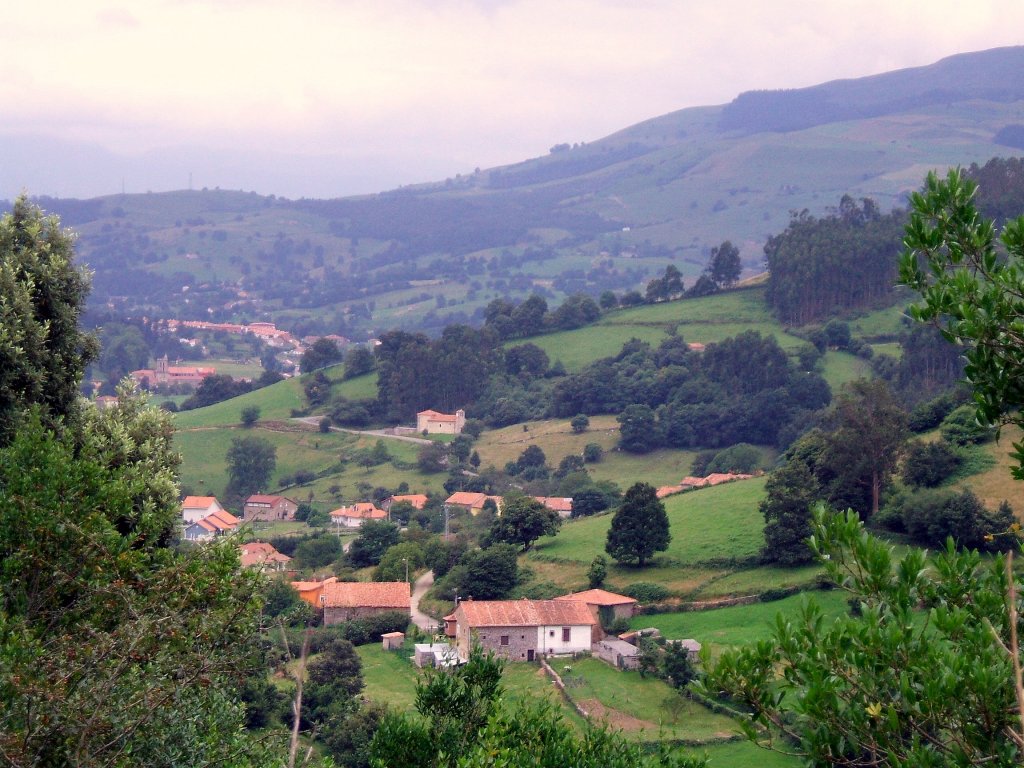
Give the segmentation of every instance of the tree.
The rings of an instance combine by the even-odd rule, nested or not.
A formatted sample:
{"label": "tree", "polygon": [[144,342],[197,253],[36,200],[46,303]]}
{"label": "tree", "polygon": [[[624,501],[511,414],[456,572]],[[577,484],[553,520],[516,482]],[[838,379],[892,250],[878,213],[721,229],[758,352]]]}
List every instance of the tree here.
{"label": "tree", "polygon": [[229,478],[225,493],[228,502],[238,509],[245,498],[268,487],[271,475],[276,467],[276,449],[270,441],[259,437],[234,438],[226,456]]}
{"label": "tree", "polygon": [[378,564],[388,549],[398,544],[400,539],[398,527],[391,522],[366,520],[360,528],[360,534],[351,544],[348,551],[348,560],[354,567],[364,567]]}
{"label": "tree", "polygon": [[595,487],[588,487],[573,494],[571,517],[574,518],[593,515],[606,509],[610,506],[609,502],[605,494],[599,489]]}
{"label": "tree", "polygon": [[446,579],[447,585],[461,596],[485,600],[494,600],[504,598],[514,587],[518,578],[518,550],[513,544],[499,543],[482,550],[468,550],[464,552],[455,566],[451,568]]}
{"label": "tree", "polygon": [[806,462],[800,457],[791,457],[785,465],[771,473],[766,483],[766,497],[760,504],[759,508],[765,520],[763,558],[767,561],[789,566],[811,562],[814,556],[806,542],[812,532],[812,507],[822,496],[820,485]]}
{"label": "tree", "polygon": [[594,589],[601,588],[607,575],[607,562],[603,555],[597,555],[593,560],[588,570],[588,585],[590,589]]}
{"label": "tree", "polygon": [[260,408],[254,405],[243,408],[240,415],[243,427],[250,428],[256,424],[260,416]]}
{"label": "tree", "polygon": [[944,440],[929,442],[918,440],[909,443],[903,465],[903,481],[912,487],[936,487],[949,478],[962,462],[961,456]]}
{"label": "tree", "polygon": [[641,404],[633,404],[625,408],[616,419],[620,425],[620,444],[624,450],[634,453],[646,453],[660,446],[660,438],[653,410],[649,406]]}
{"label": "tree", "polygon": [[300,360],[300,372],[309,373],[328,366],[333,365],[343,360],[343,355],[336,342],[325,337],[321,337],[306,349]]}
{"label": "tree", "polygon": [[572,430],[575,434],[580,434],[587,431],[590,425],[589,418],[584,414],[578,414],[577,416],[573,417],[570,423]]}
{"label": "tree", "polygon": [[[906,249],[900,261],[900,282],[921,294],[922,302],[910,308],[912,318],[938,326],[946,340],[963,347],[967,362],[965,373],[974,391],[978,421],[983,425],[1024,424],[1024,334],[1021,330],[1024,319],[1024,216],[1008,222],[997,237],[993,222],[979,215],[974,200],[979,187],[958,169],[951,169],[943,181],[935,173],[928,174],[923,192],[912,195],[910,221],[906,230]],[[1024,480],[1024,443],[1015,444],[1013,476]]]}
{"label": "tree", "polygon": [[712,248],[706,271],[711,280],[718,285],[729,288],[738,280],[742,270],[742,265],[738,249],[730,241],[726,240],[718,246]]}
{"label": "tree", "polygon": [[585,463],[597,463],[601,461],[604,452],[600,444],[594,443],[589,443],[584,446],[583,455]]}
{"label": "tree", "polygon": [[63,421],[75,421],[79,412],[79,385],[86,367],[98,356],[98,344],[93,337],[81,331],[78,326],[89,289],[88,275],[73,265],[72,237],[62,230],[56,217],[47,217],[23,195],[15,201],[12,211],[0,218],[0,335],[0,445],[7,444],[14,434],[20,417],[32,406],[37,407],[44,424],[54,426]]}
{"label": "tree", "polygon": [[[798,617],[776,622],[772,639],[723,654],[704,685],[706,691],[726,694],[752,712],[745,729],[750,738],[786,752],[798,752],[808,764],[888,767],[1016,765],[1021,752],[1015,743],[1021,718],[1014,695],[1006,569],[1003,557],[982,560],[976,552],[957,552],[951,545],[930,558],[915,547],[896,561],[892,547],[868,534],[856,514],[828,515],[821,507],[815,512],[813,551],[832,581],[848,593],[860,610],[828,621],[813,599],[806,601]],[[1015,610],[1024,611],[1018,587]],[[922,620],[921,605],[928,606],[927,620]]]}
{"label": "tree", "polygon": [[884,381],[862,379],[848,384],[835,401],[832,415],[833,431],[829,434],[826,461],[841,480],[846,480],[865,491],[870,504],[870,516],[878,513],[880,496],[896,468],[907,439],[906,413],[895,401],[889,388]]}
{"label": "tree", "polygon": [[486,536],[486,541],[490,543],[502,542],[521,545],[524,552],[529,551],[533,544],[542,536],[555,536],[561,524],[561,519],[557,513],[534,499],[523,495],[511,495],[504,498],[500,516],[495,519]]}
{"label": "tree", "polygon": [[606,550],[614,559],[623,564],[636,561],[643,568],[655,552],[666,550],[671,539],[667,514],[664,505],[657,497],[654,487],[646,483],[637,483],[627,490],[621,506],[614,516],[607,535]]}
{"label": "tree", "polygon": [[362,345],[358,345],[351,348],[344,356],[344,371],[343,378],[347,380],[373,371],[375,366],[375,360],[372,351],[367,347]]}

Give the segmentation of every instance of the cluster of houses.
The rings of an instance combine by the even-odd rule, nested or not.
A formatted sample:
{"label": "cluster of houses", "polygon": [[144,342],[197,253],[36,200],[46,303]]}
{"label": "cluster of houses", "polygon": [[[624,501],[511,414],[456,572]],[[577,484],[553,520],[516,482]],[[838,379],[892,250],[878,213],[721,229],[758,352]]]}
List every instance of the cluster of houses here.
{"label": "cluster of houses", "polygon": [[243,522],[264,521],[293,520],[298,506],[293,500],[281,496],[254,494],[247,499],[243,508],[243,518],[238,518],[226,510],[214,496],[187,496],[182,503],[182,515],[184,527],[184,538],[189,541],[203,541],[234,532]]}

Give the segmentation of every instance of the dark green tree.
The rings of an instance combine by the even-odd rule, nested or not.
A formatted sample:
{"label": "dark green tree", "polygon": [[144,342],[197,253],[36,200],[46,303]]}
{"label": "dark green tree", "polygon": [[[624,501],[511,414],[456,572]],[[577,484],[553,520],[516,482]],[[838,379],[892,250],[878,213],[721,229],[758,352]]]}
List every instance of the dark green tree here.
{"label": "dark green tree", "polygon": [[351,544],[348,551],[348,560],[354,567],[364,567],[378,564],[385,553],[389,548],[398,544],[400,539],[398,527],[391,522],[366,520],[360,528],[360,534]]}
{"label": "dark green tree", "polygon": [[369,373],[373,371],[375,366],[375,359],[373,353],[368,347],[361,345],[355,345],[344,355],[344,378],[349,379]]}
{"label": "dark green tree", "polygon": [[233,438],[226,456],[229,478],[225,493],[228,504],[237,509],[251,495],[267,488],[272,474],[276,466],[276,449],[269,440],[259,437]]}
{"label": "dark green tree", "polygon": [[601,588],[607,576],[607,562],[604,556],[598,554],[593,560],[588,570],[588,584],[589,588],[594,589]]}
{"label": "dark green tree", "polygon": [[802,458],[793,457],[783,466],[772,472],[766,483],[766,497],[760,504],[760,510],[765,520],[764,536],[766,541],[761,556],[767,561],[789,566],[812,562],[813,554],[807,542],[812,530],[812,507],[823,495],[817,479]]}
{"label": "dark green tree", "polygon": [[558,514],[534,499],[523,495],[509,495],[504,498],[500,515],[495,519],[486,535],[486,543],[495,543],[502,542],[521,546],[524,552],[528,551],[541,536],[555,536],[561,524],[561,519]]}
{"label": "dark green tree", "polygon": [[620,425],[620,445],[624,450],[634,453],[645,453],[660,447],[660,435],[654,412],[649,406],[641,404],[633,404],[625,408],[616,419]]}
{"label": "dark green tree", "polygon": [[343,361],[343,355],[336,342],[325,337],[321,337],[306,349],[300,360],[300,372],[308,373]]}
{"label": "dark green tree", "polygon": [[242,425],[247,428],[251,428],[258,422],[260,415],[260,407],[255,405],[243,408],[240,415]]}
{"label": "dark green tree", "polygon": [[[978,214],[974,201],[978,187],[958,169],[951,169],[944,180],[930,172],[923,191],[911,197],[911,218],[906,231],[906,250],[900,262],[900,281],[922,295],[922,301],[909,311],[916,320],[938,325],[946,339],[965,348],[966,375],[974,391],[978,421],[984,425],[1024,424],[1024,336],[1020,331],[1024,314],[1024,216],[1008,222],[997,237],[994,224]],[[1014,445],[1014,476],[1024,480],[1024,443]]]}
{"label": "dark green tree", "polygon": [[98,345],[95,339],[79,329],[79,321],[89,289],[88,275],[73,264],[72,237],[62,230],[56,217],[47,217],[23,195],[15,201],[12,211],[0,218],[0,335],[0,446],[9,442],[17,427],[18,420],[30,406],[35,406],[46,425],[55,425],[64,420],[74,421],[79,411],[79,385],[86,367],[98,356]]}
{"label": "dark green tree", "polygon": [[738,249],[727,239],[719,245],[712,248],[706,271],[708,275],[717,285],[729,288],[738,280],[742,270],[742,265]]}
{"label": "dark green tree", "polygon": [[666,550],[671,539],[667,514],[664,505],[657,497],[654,487],[646,483],[637,483],[626,491],[622,504],[614,516],[607,535],[606,550],[616,561],[624,564],[636,562],[643,568],[656,552]]}

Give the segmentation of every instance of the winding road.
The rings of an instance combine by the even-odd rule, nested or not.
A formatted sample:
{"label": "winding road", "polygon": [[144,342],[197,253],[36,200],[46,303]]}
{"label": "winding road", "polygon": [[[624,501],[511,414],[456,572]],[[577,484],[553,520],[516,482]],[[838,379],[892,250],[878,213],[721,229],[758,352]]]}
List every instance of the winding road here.
{"label": "winding road", "polygon": [[415,580],[411,598],[411,614],[413,623],[419,628],[432,635],[436,633],[438,628],[438,621],[432,617],[419,610],[419,602],[427,591],[434,583],[434,575],[432,571],[427,571]]}

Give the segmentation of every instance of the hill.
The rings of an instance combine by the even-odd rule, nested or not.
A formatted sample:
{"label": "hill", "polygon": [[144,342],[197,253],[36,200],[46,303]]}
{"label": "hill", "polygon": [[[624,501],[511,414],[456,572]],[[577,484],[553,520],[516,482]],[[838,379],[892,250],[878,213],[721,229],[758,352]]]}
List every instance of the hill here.
{"label": "hill", "polygon": [[797,90],[741,94],[729,105],[687,109],[650,120],[589,144],[555,146],[547,156],[462,177],[355,198],[328,200],[293,200],[220,190],[113,196],[88,200],[40,200],[79,232],[79,255],[95,272],[92,305],[98,310],[133,315],[232,320],[268,319],[296,332],[338,332],[358,338],[391,326],[439,329],[449,322],[475,319],[490,299],[538,291],[555,300],[571,293],[638,288],[672,261],[691,279],[704,268],[709,248],[728,238],[739,245],[748,272],[761,271],[764,240],[785,227],[791,210],[821,213],[846,194],[875,198],[882,210],[901,204],[929,169],[984,160],[1019,149],[1021,88],[1015,75],[1024,67],[1024,48],[1016,47],[950,57],[931,66]]}

